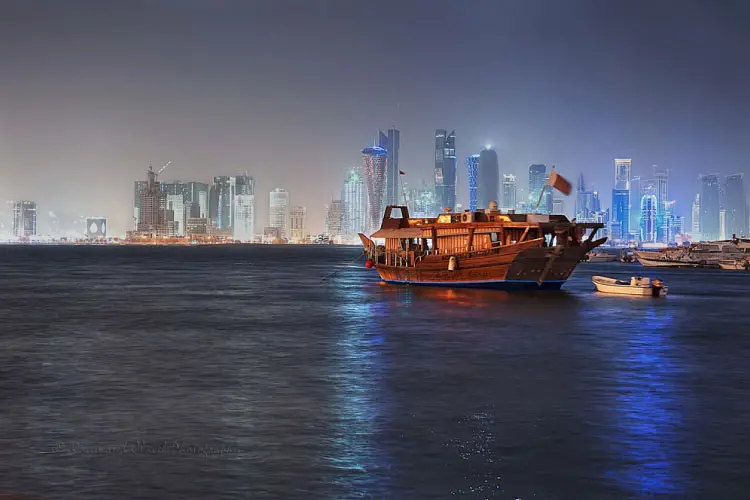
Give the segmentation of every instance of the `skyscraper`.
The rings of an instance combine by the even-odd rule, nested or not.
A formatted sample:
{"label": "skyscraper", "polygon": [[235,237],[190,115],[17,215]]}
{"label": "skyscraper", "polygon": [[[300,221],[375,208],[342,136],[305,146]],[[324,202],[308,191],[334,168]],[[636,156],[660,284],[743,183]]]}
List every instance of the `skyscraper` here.
{"label": "skyscraper", "polygon": [[640,226],[640,220],[641,214],[640,207],[640,203],[643,193],[642,186],[643,182],[640,176],[632,176],[630,182],[630,199],[632,202],[630,213],[629,227],[638,229]]}
{"label": "skyscraper", "polygon": [[275,228],[279,229],[281,238],[290,239],[289,226],[290,194],[284,189],[277,188],[270,192],[269,197],[269,227]]}
{"label": "skyscraper", "polygon": [[592,222],[596,219],[594,213],[600,210],[594,206],[594,193],[586,189],[583,175],[582,172],[579,176],[576,192],[576,203],[574,215],[575,219],[579,222]]}
{"label": "skyscraper", "polygon": [[700,207],[701,213],[700,220],[702,239],[706,241],[718,240],[720,233],[720,222],[719,218],[720,202],[720,189],[718,176],[714,174],[709,175],[704,175],[699,178],[701,186]]}
{"label": "skyscraper", "polygon": [[133,230],[137,229],[138,221],[139,221],[140,201],[141,191],[148,185],[148,181],[139,180],[134,182],[134,202],[133,206],[134,210],[133,217],[133,223],[134,221]]}
{"label": "skyscraper", "polygon": [[701,231],[700,218],[701,217],[700,194],[696,194],[695,199],[692,205],[692,222],[691,226],[692,232],[694,238],[698,238]]}
{"label": "skyscraper", "polygon": [[647,183],[644,187],[644,193],[642,197],[640,205],[641,217],[640,241],[652,243],[657,241],[657,217],[658,207],[657,186],[655,182]]}
{"label": "skyscraper", "polygon": [[623,190],[630,190],[630,185],[631,175],[630,177],[632,160],[630,159],[615,159],[615,184],[614,189]]}
{"label": "skyscraper", "polygon": [[363,161],[363,169],[365,184],[367,195],[367,211],[366,232],[370,233],[374,232],[379,228],[384,209],[384,195],[387,165],[387,151],[379,146],[374,146],[362,149]]}
{"label": "skyscraper", "polygon": [[564,215],[564,201],[562,198],[556,197],[553,194],[553,202],[552,211],[551,213],[555,215]]}
{"label": "skyscraper", "polygon": [[742,237],[747,236],[750,232],[748,226],[748,208],[743,179],[743,173],[726,176],[725,181],[726,232],[728,236],[734,235],[738,237]]}
{"label": "skyscraper", "polygon": [[344,215],[343,219],[343,232],[346,237],[350,238],[354,237],[359,233],[365,232],[367,207],[366,202],[366,194],[363,180],[361,175],[359,169],[352,169],[349,173],[343,187],[341,194],[341,198],[343,202]]}
{"label": "skyscraper", "polygon": [[[528,202],[534,210],[542,214],[550,214],[552,210],[552,190],[544,188],[547,182],[546,164],[532,164],[529,168],[529,189]],[[545,193],[542,195],[542,190]],[[542,196],[540,201],[540,194]]]}
{"label": "skyscraper", "polygon": [[479,172],[480,155],[475,154],[467,157],[466,162],[468,183],[469,185],[469,209],[473,212],[477,210],[478,204],[478,194]]}
{"label": "skyscraper", "polygon": [[230,228],[233,220],[233,207],[234,187],[233,178],[229,176],[215,176],[214,180],[210,193],[210,206],[209,210],[212,221],[218,229],[223,229]]}
{"label": "skyscraper", "polygon": [[332,239],[343,237],[344,206],[343,200],[332,200],[327,208],[326,223],[325,225],[326,233]]}
{"label": "skyscraper", "polygon": [[244,242],[253,241],[255,236],[256,220],[256,212],[255,183],[254,178],[245,174],[233,178],[234,194],[232,201],[232,219],[231,223],[233,239]]}
{"label": "skyscraper", "polygon": [[418,218],[426,218],[435,216],[434,210],[435,208],[435,195],[432,189],[421,188],[423,189],[413,189],[409,191],[407,199],[407,206],[411,217]]}
{"label": "skyscraper", "polygon": [[661,168],[657,165],[653,165],[655,185],[655,194],[657,198],[657,240],[659,241],[666,242],[668,236],[667,234],[668,230],[665,226],[665,204],[669,201],[668,196],[668,183],[669,171],[665,169]]}
{"label": "skyscraper", "polygon": [[630,207],[631,203],[630,190],[631,159],[615,159],[615,184],[612,193],[612,207],[611,220],[614,224],[611,233],[611,237],[616,240],[628,240],[630,237]]}
{"label": "skyscraper", "polygon": [[169,214],[167,208],[167,194],[162,189],[161,184],[157,179],[157,174],[150,165],[147,173],[148,179],[145,186],[141,190],[139,194],[140,199],[139,204],[138,221],[136,231],[146,236],[159,238],[169,236],[170,230],[170,226],[173,226],[173,215]]}
{"label": "skyscraper", "polygon": [[437,129],[435,136],[435,197],[438,211],[442,212],[443,209],[455,210],[456,202],[456,182],[457,176],[455,142],[455,131],[448,134],[446,129]]}
{"label": "skyscraper", "polygon": [[13,234],[20,238],[28,237],[36,235],[37,229],[37,207],[35,201],[24,200],[15,203],[13,213]]}
{"label": "skyscraper", "polygon": [[400,136],[400,131],[396,129],[389,129],[386,136],[381,130],[379,133],[379,146],[387,151],[387,166],[385,196],[385,205],[399,205],[403,203],[399,185],[399,158]]}
{"label": "skyscraper", "polygon": [[516,175],[509,173],[504,173],[503,176],[502,195],[501,200],[501,207],[503,211],[516,210],[517,202],[517,196]]}
{"label": "skyscraper", "polygon": [[296,243],[300,243],[305,241],[307,237],[306,222],[306,207],[302,206],[295,206],[291,208],[290,219],[290,224],[291,240]]}
{"label": "skyscraper", "polygon": [[491,201],[497,202],[499,193],[499,169],[497,152],[489,147],[489,146],[480,152],[478,180],[478,202],[479,208],[488,208]]}

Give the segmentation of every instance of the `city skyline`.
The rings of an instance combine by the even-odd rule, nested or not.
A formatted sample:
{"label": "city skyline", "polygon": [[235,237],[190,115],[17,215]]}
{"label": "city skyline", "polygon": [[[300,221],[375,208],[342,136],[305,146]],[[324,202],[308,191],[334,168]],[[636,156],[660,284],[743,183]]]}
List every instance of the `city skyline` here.
{"label": "city skyline", "polygon": [[[150,161],[173,159],[167,177],[210,183],[213,177],[248,172],[258,182],[257,221],[268,220],[266,193],[279,186],[292,192],[295,203],[307,207],[310,232],[322,232],[330,190],[338,190],[347,171],[360,163],[361,146],[377,139],[378,130],[400,130],[399,166],[411,187],[434,177],[434,129],[444,126],[456,131],[457,202],[468,207],[468,185],[463,160],[490,142],[497,153],[501,173],[515,174],[523,191],[529,164],[553,165],[571,180],[581,173],[609,206],[612,157],[633,158],[633,176],[649,177],[652,164],[680,173],[669,178],[670,195],[682,216],[689,217],[691,200],[700,192],[698,175],[747,173],[744,117],[748,114],[744,91],[750,81],[748,68],[726,62],[741,59],[748,35],[736,20],[737,6],[686,5],[638,2],[593,8],[585,3],[483,4],[480,8],[442,9],[419,2],[392,2],[400,14],[378,34],[347,29],[347,45],[329,34],[348,28],[390,4],[339,4],[333,17],[324,4],[281,1],[251,7],[238,2],[215,7],[195,2],[113,4],[106,7],[94,2],[6,2],[0,20],[0,63],[13,68],[0,83],[0,193],[4,200],[36,200],[41,231],[48,213],[108,216],[110,234],[123,234],[132,222],[132,187]],[[478,27],[470,33],[458,30],[455,42],[436,52],[430,50],[443,35],[431,25],[460,22]],[[382,54],[381,36],[388,36],[398,49],[382,63],[382,72],[400,74],[399,80],[373,80],[372,61]],[[452,69],[435,76],[434,66],[450,59]],[[480,80],[464,78],[484,67]],[[571,214],[574,202],[568,197],[563,204]],[[631,37],[632,25],[639,25],[639,37]],[[284,15],[292,7],[301,15]]]}

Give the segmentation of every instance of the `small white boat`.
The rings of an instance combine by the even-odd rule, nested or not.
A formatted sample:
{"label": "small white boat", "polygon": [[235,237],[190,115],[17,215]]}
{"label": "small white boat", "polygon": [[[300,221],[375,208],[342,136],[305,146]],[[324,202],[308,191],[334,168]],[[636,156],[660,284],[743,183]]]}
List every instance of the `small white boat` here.
{"label": "small white boat", "polygon": [[630,282],[599,276],[595,276],[591,279],[598,291],[603,293],[624,295],[661,297],[667,295],[668,289],[661,280],[655,280],[651,281],[648,277],[631,277]]}
{"label": "small white boat", "polygon": [[750,270],[750,260],[746,259],[729,259],[727,260],[723,260],[719,262],[719,266],[723,269],[728,270]]}

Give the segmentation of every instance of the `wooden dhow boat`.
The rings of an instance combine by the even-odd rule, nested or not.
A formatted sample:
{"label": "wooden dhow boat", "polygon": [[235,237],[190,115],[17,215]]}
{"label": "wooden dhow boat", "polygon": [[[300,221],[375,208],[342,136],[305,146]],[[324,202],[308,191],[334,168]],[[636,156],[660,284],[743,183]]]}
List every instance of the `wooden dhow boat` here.
{"label": "wooden dhow boat", "polygon": [[[369,237],[360,234],[368,268],[375,268],[384,282],[416,285],[487,288],[515,290],[559,289],[586,253],[604,243],[607,238],[594,239],[597,230],[604,226],[600,223],[575,223],[560,215],[501,213],[493,201],[487,210],[440,214],[434,218],[411,218],[406,206],[387,206],[380,229]],[[384,245],[376,244],[373,240],[384,239]]]}

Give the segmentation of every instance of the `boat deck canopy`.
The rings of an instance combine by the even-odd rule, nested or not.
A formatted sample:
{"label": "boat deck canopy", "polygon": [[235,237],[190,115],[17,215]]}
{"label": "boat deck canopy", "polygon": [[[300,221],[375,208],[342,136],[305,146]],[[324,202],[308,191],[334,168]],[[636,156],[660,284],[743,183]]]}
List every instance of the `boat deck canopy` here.
{"label": "boat deck canopy", "polygon": [[371,235],[371,238],[397,238],[402,239],[420,238],[423,234],[423,230],[418,228],[403,228],[399,229],[381,229]]}

